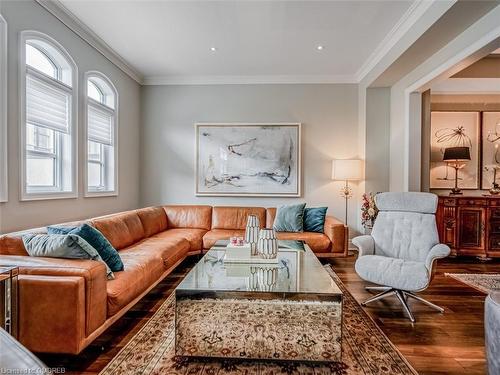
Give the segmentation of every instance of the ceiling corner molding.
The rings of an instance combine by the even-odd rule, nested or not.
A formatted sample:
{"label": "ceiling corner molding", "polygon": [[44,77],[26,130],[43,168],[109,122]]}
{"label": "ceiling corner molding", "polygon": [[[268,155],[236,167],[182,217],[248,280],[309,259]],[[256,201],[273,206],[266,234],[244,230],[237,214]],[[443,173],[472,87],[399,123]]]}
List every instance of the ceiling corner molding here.
{"label": "ceiling corner molding", "polygon": [[361,67],[356,74],[357,81],[361,82],[369,73],[397,43],[425,13],[432,5],[436,0],[415,0],[408,9],[375,49]]}
{"label": "ceiling corner molding", "polygon": [[124,59],[103,40],[87,26],[81,21],[58,0],[34,0],[40,5],[91,46],[99,52],[106,58],[131,78],[141,85],[144,79],[141,73],[139,72]]}
{"label": "ceiling corner molding", "polygon": [[357,84],[356,76],[351,75],[302,75],[298,76],[286,75],[263,75],[223,76],[194,76],[186,75],[184,76],[146,76],[143,81],[143,85],[209,85],[254,84]]}

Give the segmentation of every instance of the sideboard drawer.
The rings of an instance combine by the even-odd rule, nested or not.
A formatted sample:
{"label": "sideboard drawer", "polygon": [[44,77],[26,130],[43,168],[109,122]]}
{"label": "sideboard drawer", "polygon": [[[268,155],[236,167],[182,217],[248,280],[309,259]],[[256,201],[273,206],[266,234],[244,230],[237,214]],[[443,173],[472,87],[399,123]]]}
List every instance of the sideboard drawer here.
{"label": "sideboard drawer", "polygon": [[489,248],[493,250],[499,250],[500,248],[500,235],[494,235],[490,237],[490,239]]}
{"label": "sideboard drawer", "polygon": [[443,205],[446,206],[456,206],[457,202],[457,199],[455,198],[442,198]]}
{"label": "sideboard drawer", "polygon": [[488,205],[488,201],[487,199],[467,198],[461,198],[460,200],[459,198],[458,204],[461,206],[484,206]]}
{"label": "sideboard drawer", "polygon": [[500,234],[500,221],[494,221],[490,222],[490,232],[494,234]]}
{"label": "sideboard drawer", "polygon": [[490,210],[490,216],[491,220],[500,220],[500,209],[491,208],[493,209]]}

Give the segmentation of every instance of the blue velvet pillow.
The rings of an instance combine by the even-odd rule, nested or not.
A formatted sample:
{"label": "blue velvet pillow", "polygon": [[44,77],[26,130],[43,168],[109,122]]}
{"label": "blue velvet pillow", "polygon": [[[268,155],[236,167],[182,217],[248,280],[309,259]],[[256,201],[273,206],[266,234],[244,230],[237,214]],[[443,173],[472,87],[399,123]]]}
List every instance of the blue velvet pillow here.
{"label": "blue velvet pillow", "polygon": [[305,208],[304,213],[304,232],[313,232],[324,233],[324,226],[327,209],[327,207],[321,207],[317,208]]}
{"label": "blue velvet pillow", "polygon": [[273,226],[273,230],[281,232],[303,232],[304,213],[305,203],[302,204],[292,205],[285,205],[278,207]]}
{"label": "blue velvet pillow", "polygon": [[[68,259],[89,259],[103,262],[102,258],[96,250],[80,236],[73,234],[28,234],[21,237],[27,252],[30,256],[41,257],[70,258]],[[108,279],[114,279],[114,275],[108,265],[104,262],[106,265],[107,275]]]}
{"label": "blue velvet pillow", "polygon": [[84,224],[78,227],[49,226],[47,230],[49,234],[74,234],[79,236],[89,243],[94,248],[95,248],[104,261],[113,272],[122,271],[124,270],[124,265],[117,251],[100,231],[93,227],[87,224]]}

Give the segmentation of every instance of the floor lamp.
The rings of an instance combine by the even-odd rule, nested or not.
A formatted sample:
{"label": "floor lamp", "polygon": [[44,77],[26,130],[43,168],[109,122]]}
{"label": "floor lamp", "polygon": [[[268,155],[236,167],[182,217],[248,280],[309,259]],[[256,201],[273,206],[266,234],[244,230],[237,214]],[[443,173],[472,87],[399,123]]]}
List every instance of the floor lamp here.
{"label": "floor lamp", "polygon": [[332,167],[332,180],[338,180],[345,181],[345,184],[340,191],[341,195],[345,200],[345,225],[348,226],[348,199],[352,197],[352,190],[349,186],[349,181],[357,181],[363,179],[363,161],[358,159],[351,159],[347,160],[343,159],[333,160]]}

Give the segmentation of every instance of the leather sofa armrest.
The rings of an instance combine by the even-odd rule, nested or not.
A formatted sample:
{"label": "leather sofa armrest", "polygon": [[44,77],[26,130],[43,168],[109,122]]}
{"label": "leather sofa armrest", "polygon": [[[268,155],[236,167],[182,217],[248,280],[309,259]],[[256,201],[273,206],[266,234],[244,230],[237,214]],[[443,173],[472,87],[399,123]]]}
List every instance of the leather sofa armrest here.
{"label": "leather sofa armrest", "polygon": [[82,277],[74,276],[56,276],[24,275],[18,277],[19,299],[19,315],[18,319],[19,341],[30,350],[34,352],[78,354],[81,350],[85,335],[85,282]]}
{"label": "leather sofa armrest", "polygon": [[[29,296],[24,302],[20,300],[20,305],[27,304],[20,309],[30,317],[21,317],[21,326],[24,322],[29,326],[41,327],[48,324],[46,331],[50,331],[50,324],[55,324],[54,329],[58,332],[59,316],[61,310],[70,310],[81,315],[70,320],[77,325],[80,335],[74,337],[85,337],[89,335],[105,322],[107,311],[107,285],[106,268],[104,263],[91,260],[69,259],[22,256],[0,256],[0,264],[15,265],[19,267],[19,278],[28,281],[20,282],[20,296]],[[37,310],[37,305],[44,306],[51,312],[53,321],[41,322],[38,317]],[[75,311],[76,305],[81,300],[83,304],[81,310]],[[45,350],[53,351],[47,343]],[[41,285],[47,285],[46,289],[42,289]],[[79,295],[83,292],[83,298]],[[53,300],[53,304],[47,302]],[[66,340],[62,335],[62,341]]]}
{"label": "leather sofa armrest", "polygon": [[332,216],[326,216],[325,221],[324,230],[324,234],[330,239],[331,243],[331,252],[336,253],[347,255],[348,242],[347,242],[348,230],[344,223],[336,218]]}

